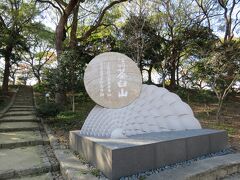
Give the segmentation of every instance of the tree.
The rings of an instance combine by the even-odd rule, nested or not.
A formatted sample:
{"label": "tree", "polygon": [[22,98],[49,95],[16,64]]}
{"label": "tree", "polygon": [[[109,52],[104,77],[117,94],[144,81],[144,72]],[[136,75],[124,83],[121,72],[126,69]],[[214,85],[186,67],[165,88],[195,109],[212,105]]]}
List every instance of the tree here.
{"label": "tree", "polygon": [[[239,7],[239,1],[234,0],[224,1],[222,0],[212,1],[210,3],[203,0],[198,1],[196,0],[197,4],[203,12],[203,18],[207,19],[207,23],[209,30],[212,26],[213,22],[220,20],[220,25],[218,25],[218,29],[224,33],[224,37],[219,39],[215,46],[213,50],[209,55],[208,60],[206,64],[208,65],[211,73],[208,74],[208,82],[214,91],[218,99],[218,107],[216,115],[216,119],[220,124],[220,119],[221,111],[224,100],[228,94],[231,90],[233,86],[239,78],[239,66],[240,62],[239,55],[240,48],[239,44],[239,40],[234,38],[234,34],[240,26],[239,14],[240,12]],[[214,11],[217,7],[222,13]],[[207,10],[207,6],[215,7]]]}
{"label": "tree", "polygon": [[18,79],[18,83],[25,85],[27,85],[27,81],[31,78],[32,78],[32,75],[31,68],[28,64],[24,63],[20,63],[18,66],[18,70],[19,74],[17,81]]}
{"label": "tree", "polygon": [[15,85],[16,81],[16,75],[19,70],[18,65],[19,64],[15,64],[11,65],[10,73],[10,77],[12,80],[12,85]]}
{"label": "tree", "polygon": [[10,73],[11,64],[15,62],[20,60],[18,57],[18,53],[24,51],[29,51],[26,42],[26,38],[28,34],[27,32],[29,28],[33,28],[36,24],[34,20],[38,13],[38,9],[36,6],[35,2],[31,0],[29,1],[3,0],[0,4],[0,35],[1,33],[0,40],[0,53],[3,57],[5,62],[4,74],[2,88],[3,94],[7,94],[8,90],[8,86]]}
{"label": "tree", "polygon": [[63,68],[65,73],[61,73],[62,69],[59,69],[59,67],[55,68],[49,68],[45,70],[48,70],[44,73],[46,73],[45,85],[46,84],[48,90],[53,93],[57,90],[59,85],[63,86],[65,92],[70,92],[75,93],[79,92],[84,91],[83,78],[84,72],[86,65],[92,58],[91,56],[90,56],[86,53],[81,52],[81,49],[75,50],[77,49],[73,50],[69,49],[68,51],[65,50],[61,56],[62,63],[61,68]]}
{"label": "tree", "polygon": [[232,89],[232,87],[240,77],[240,43],[238,42],[227,42],[232,44],[227,44],[225,43],[218,46],[214,52],[212,52],[212,55],[209,60],[207,64],[211,68],[211,72],[209,75],[209,83],[212,88],[214,91],[218,99],[218,107],[217,111],[216,116],[217,121],[220,123],[221,111],[224,100],[228,94]]}
{"label": "tree", "polygon": [[121,51],[123,51],[137,63],[139,67],[141,72],[146,71],[148,74],[148,82],[149,84],[153,84],[151,76],[152,74],[152,70],[156,64],[157,63],[163,59],[162,56],[162,46],[164,39],[161,37],[157,35],[157,32],[154,26],[147,17],[146,17],[142,14],[138,16],[131,14],[129,18],[126,20],[126,24],[122,27],[123,31],[122,43]]}
{"label": "tree", "polygon": [[42,80],[42,76],[44,67],[49,64],[53,63],[56,59],[56,56],[53,43],[53,33],[45,29],[45,27],[42,27],[41,31],[33,34],[28,37],[29,50],[28,52],[24,53],[22,58],[26,63],[30,65],[33,74],[36,78],[37,79],[39,84],[41,84]]}
{"label": "tree", "polygon": [[[239,5],[240,1],[238,0],[227,0],[229,1],[222,0],[218,0],[219,5],[220,5],[223,10],[225,24],[224,22],[224,39],[223,43],[226,43],[233,40],[235,30],[240,27],[239,26],[240,22],[239,17],[240,10],[239,9],[240,6]],[[235,19],[233,18],[234,14],[233,13],[235,11],[236,15]]]}
{"label": "tree", "polygon": [[190,47],[188,45],[193,37],[186,38],[187,33],[195,23],[192,19],[190,15],[192,11],[191,6],[184,1],[180,0],[176,1],[164,0],[157,3],[156,2],[154,7],[156,11],[156,15],[152,16],[157,24],[158,24],[157,29],[158,27],[158,35],[162,37],[164,40],[163,50],[164,52],[162,68],[163,76],[163,85],[165,82],[165,77],[170,77],[170,88],[173,89],[179,84],[179,67],[181,58],[185,55],[185,49]]}
{"label": "tree", "polygon": [[[103,26],[103,24],[102,23],[106,14],[111,8],[120,3],[127,1],[128,0],[120,0],[108,1],[108,0],[103,3],[100,3],[100,6],[99,11],[96,15],[95,19],[94,20],[90,25],[89,23],[87,30],[82,32],[84,33],[79,36],[81,37],[77,37],[77,33],[76,33],[78,29],[77,22],[77,18],[79,7],[83,2],[84,4],[84,0],[71,0],[68,2],[66,2],[58,0],[54,1],[56,3],[49,1],[37,0],[40,2],[45,2],[49,3],[59,11],[60,17],[58,24],[56,28],[56,41],[55,43],[57,55],[59,69],[64,70],[61,66],[62,62],[61,61],[61,55],[64,51],[66,49],[71,46],[71,48],[76,45],[80,42],[82,42],[89,38],[92,34],[94,32],[101,26]],[[64,86],[63,88],[60,83],[56,92],[56,98],[55,96],[56,103],[64,103],[66,98],[64,90]],[[66,42],[67,25],[69,18],[72,13],[73,13],[73,18],[71,26],[70,24],[71,29],[70,42],[67,46],[63,46],[64,42]],[[66,73],[60,71],[60,73]],[[81,9],[82,10],[85,8]]]}

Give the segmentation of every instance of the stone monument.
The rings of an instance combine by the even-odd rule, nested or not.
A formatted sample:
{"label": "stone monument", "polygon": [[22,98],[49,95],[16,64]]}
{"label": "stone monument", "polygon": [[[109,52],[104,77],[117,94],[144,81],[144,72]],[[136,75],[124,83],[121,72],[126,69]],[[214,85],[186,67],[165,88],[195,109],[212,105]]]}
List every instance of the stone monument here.
{"label": "stone monument", "polygon": [[185,103],[175,94],[170,92],[166,88],[161,88],[151,85],[143,85],[141,93],[139,97],[129,105],[119,109],[111,109],[102,107],[98,105],[95,106],[88,116],[80,132],[81,135],[86,136],[90,136],[104,138],[126,138],[133,135],[149,133],[156,132],[171,131],[182,130],[197,129],[201,129],[201,126],[197,119],[194,116],[192,111],[190,107]]}
{"label": "stone monument", "polygon": [[88,161],[99,169],[110,179],[118,179],[123,176],[126,176],[182,161],[190,159],[206,154],[219,151],[227,147],[227,135],[225,131],[202,129],[200,124],[194,115],[189,105],[183,102],[180,97],[164,88],[160,88],[152,85],[142,85],[141,76],[136,64],[128,57],[120,53],[110,52],[95,57],[88,65],[84,77],[84,84],[89,95],[97,104],[89,114],[81,130],[70,132],[70,147],[85,157]]}
{"label": "stone monument", "polygon": [[104,53],[97,56],[89,63],[85,71],[84,78],[84,84],[87,92],[92,99],[98,104],[104,107],[109,108],[120,108],[128,105],[139,96],[141,90],[142,82],[141,74],[135,62],[133,62],[130,58],[125,55],[119,53],[113,52],[107,52],[109,53]]}

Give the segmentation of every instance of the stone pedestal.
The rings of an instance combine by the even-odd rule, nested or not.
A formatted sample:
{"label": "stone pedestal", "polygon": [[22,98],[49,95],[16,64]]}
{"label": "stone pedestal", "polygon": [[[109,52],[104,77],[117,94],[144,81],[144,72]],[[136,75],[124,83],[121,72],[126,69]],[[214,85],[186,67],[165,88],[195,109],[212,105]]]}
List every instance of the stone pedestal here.
{"label": "stone pedestal", "polygon": [[95,166],[105,174],[109,179],[118,179],[123,176],[126,176],[149,170],[158,168],[162,166],[168,165],[187,160],[203,155],[219,151],[227,148],[227,135],[226,131],[206,129],[194,129],[196,130],[175,131],[152,133],[131,136],[126,139],[120,139],[98,138],[84,136],[80,135],[79,131],[70,131],[70,146],[72,150],[79,152],[82,156],[86,158],[88,162]]}

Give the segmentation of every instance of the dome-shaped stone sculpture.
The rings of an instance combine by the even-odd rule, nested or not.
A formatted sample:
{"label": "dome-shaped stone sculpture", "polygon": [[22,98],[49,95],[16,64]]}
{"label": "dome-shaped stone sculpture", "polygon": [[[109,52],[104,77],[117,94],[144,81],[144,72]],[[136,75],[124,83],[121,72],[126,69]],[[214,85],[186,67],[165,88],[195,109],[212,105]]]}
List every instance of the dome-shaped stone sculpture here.
{"label": "dome-shaped stone sculpture", "polygon": [[129,105],[120,109],[110,109],[106,108],[96,105],[92,110],[88,116],[80,132],[81,135],[88,136],[98,137],[113,138],[122,138],[134,135],[154,132],[171,131],[182,130],[197,129],[201,129],[201,125],[195,117],[189,105],[183,102],[178,95],[170,92],[166,88],[161,88],[151,85],[143,85],[141,93],[139,97]]}

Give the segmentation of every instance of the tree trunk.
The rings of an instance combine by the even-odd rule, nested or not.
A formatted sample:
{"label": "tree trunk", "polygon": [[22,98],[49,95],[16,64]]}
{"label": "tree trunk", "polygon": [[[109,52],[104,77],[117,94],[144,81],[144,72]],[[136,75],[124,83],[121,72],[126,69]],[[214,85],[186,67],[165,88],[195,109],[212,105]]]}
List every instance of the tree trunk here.
{"label": "tree trunk", "polygon": [[72,111],[75,112],[75,95],[73,93],[72,100]]}
{"label": "tree trunk", "polygon": [[65,39],[66,29],[65,31],[65,26],[67,22],[68,18],[79,1],[77,0],[70,0],[69,4],[67,6],[64,10],[63,14],[60,19],[56,28],[56,45],[57,57],[59,58],[61,54],[63,46],[63,42]]}
{"label": "tree trunk", "polygon": [[8,86],[10,73],[10,69],[11,65],[10,62],[10,58],[12,51],[12,47],[8,46],[6,48],[5,61],[5,65],[3,78],[2,91],[3,95],[7,95],[8,93]]}
{"label": "tree trunk", "polygon": [[171,63],[170,75],[171,74],[170,84],[170,88],[171,90],[175,89],[176,85],[176,78],[175,77],[176,73],[176,69],[175,60]]}
{"label": "tree trunk", "polygon": [[78,3],[75,8],[73,12],[73,17],[71,29],[70,38],[70,47],[72,48],[76,48],[77,44],[77,34],[76,36],[77,32],[78,18],[79,4],[80,3]]}
{"label": "tree trunk", "polygon": [[61,93],[57,92],[55,95],[55,103],[63,105],[65,105],[67,97],[66,98],[66,93],[62,92]]}
{"label": "tree trunk", "polygon": [[39,84],[41,84],[41,80],[40,76],[37,77],[38,83]]}
{"label": "tree trunk", "polygon": [[153,65],[150,65],[148,72],[148,84],[152,84],[152,78],[151,74],[152,74]]}
{"label": "tree trunk", "polygon": [[177,63],[176,69],[177,81],[177,86],[179,86],[179,66],[180,60],[178,58]]}
{"label": "tree trunk", "polygon": [[57,57],[59,61],[60,56],[62,52],[63,40],[64,42],[65,36],[64,38],[65,34],[65,25],[67,21],[67,17],[63,15],[64,16],[61,16],[60,20],[56,28],[56,47]]}
{"label": "tree trunk", "polygon": [[[70,0],[70,1],[66,8],[65,9],[63,14],[60,19],[56,28],[56,47],[57,57],[59,65],[58,65],[61,70],[61,63],[60,58],[63,48],[63,41],[64,41],[66,37],[65,38],[66,29],[65,31],[65,26],[67,22],[69,15],[70,15],[77,4],[78,2],[78,0]],[[60,83],[58,86],[58,90],[55,95],[55,102],[58,104],[65,104],[66,102],[66,95],[64,91],[64,89]]]}
{"label": "tree trunk", "polygon": [[15,77],[12,77],[13,81],[12,80],[12,85],[15,85],[15,81],[16,81]]}
{"label": "tree trunk", "polygon": [[223,103],[223,99],[221,96],[219,100],[218,98],[218,107],[216,115],[216,119],[218,124],[222,123],[221,122],[220,118],[221,114],[221,111]]}
{"label": "tree trunk", "polygon": [[33,74],[37,80],[39,85],[40,83],[41,85],[41,77],[40,70],[41,69],[37,70],[32,69]]}
{"label": "tree trunk", "polygon": [[164,71],[163,70],[162,77],[162,85],[164,89],[166,85],[165,86],[165,82],[166,76]]}

